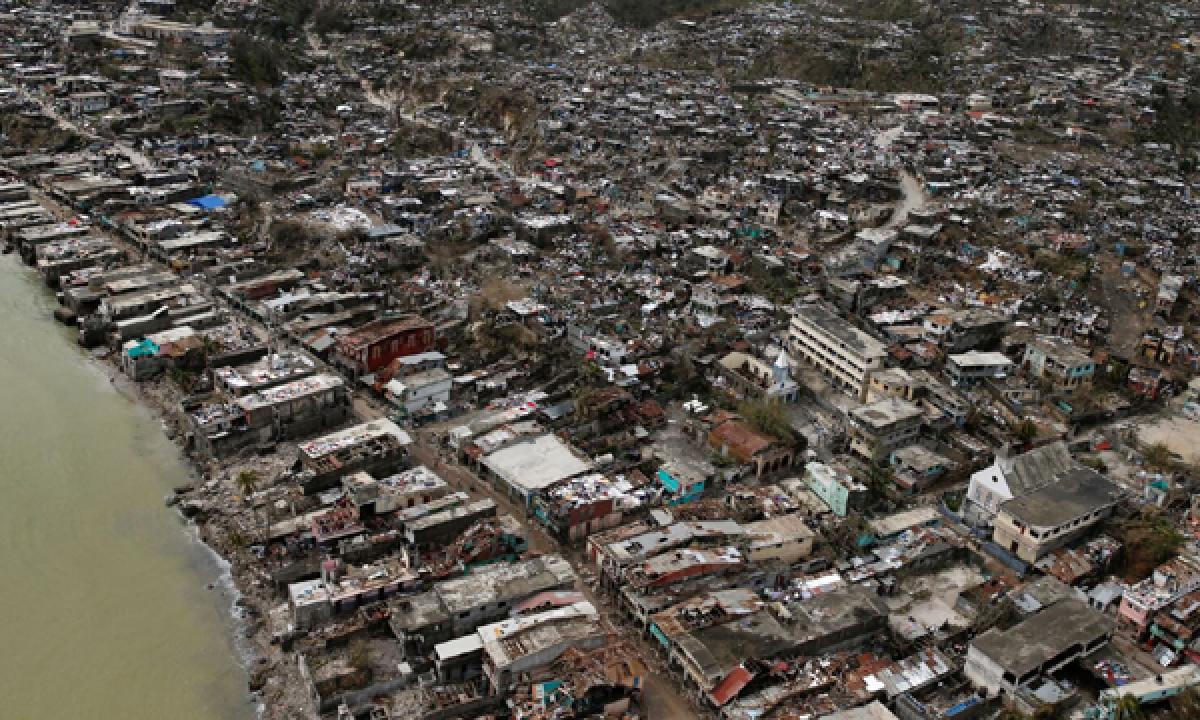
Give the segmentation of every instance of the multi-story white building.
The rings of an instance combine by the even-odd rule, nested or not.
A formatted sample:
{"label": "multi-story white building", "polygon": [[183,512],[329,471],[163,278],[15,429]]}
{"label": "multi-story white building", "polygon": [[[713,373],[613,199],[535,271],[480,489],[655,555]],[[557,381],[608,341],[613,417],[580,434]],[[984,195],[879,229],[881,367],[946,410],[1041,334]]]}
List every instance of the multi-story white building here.
{"label": "multi-story white building", "polygon": [[1023,497],[1052,482],[1056,477],[1066,474],[1076,466],[1065,444],[1061,441],[1039,447],[1019,455],[1010,455],[1007,446],[1000,449],[991,465],[976,472],[971,477],[963,510],[964,516],[968,523],[974,526],[991,526],[1001,504],[1013,498]]}
{"label": "multi-story white building", "polygon": [[1109,516],[1120,498],[1120,489],[1095,471],[1085,467],[1078,467],[1029,494],[1011,499],[1001,504],[994,521],[993,542],[1024,561],[1034,563],[1053,550],[1064,545],[1087,532],[1093,526]]}
{"label": "multi-story white building", "polygon": [[789,330],[788,349],[792,357],[814,366],[836,387],[852,395],[861,401],[865,399],[871,373],[882,368],[886,354],[885,345],[859,330],[825,306],[818,304],[806,304],[798,307],[792,317]]}
{"label": "multi-story white building", "polygon": [[1041,336],[1031,341],[1027,346],[1022,364],[1028,369],[1030,376],[1047,380],[1053,384],[1056,389],[1069,393],[1079,386],[1090,386],[1093,380],[1096,363],[1088,354],[1069,340],[1052,336]]}
{"label": "multi-story white building", "polygon": [[972,350],[965,353],[948,355],[945,367],[946,374],[956,387],[967,386],[989,379],[1001,379],[1011,372],[1015,363],[1002,353],[996,352],[981,352]]}

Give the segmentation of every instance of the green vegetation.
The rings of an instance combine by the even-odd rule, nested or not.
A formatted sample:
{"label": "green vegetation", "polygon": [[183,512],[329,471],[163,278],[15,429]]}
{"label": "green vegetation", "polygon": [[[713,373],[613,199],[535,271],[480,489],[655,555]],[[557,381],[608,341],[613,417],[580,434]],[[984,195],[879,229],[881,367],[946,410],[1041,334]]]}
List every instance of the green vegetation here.
{"label": "green vegetation", "polygon": [[606,0],[604,4],[609,13],[620,23],[640,27],[652,26],[664,20],[682,16],[698,16],[711,14],[743,4],[735,0],[658,0],[654,3],[643,0]]}
{"label": "green vegetation", "polygon": [[1194,687],[1170,699],[1169,709],[1165,716],[1170,720],[1193,720],[1200,717],[1200,690]]}
{"label": "green vegetation", "polygon": [[785,304],[795,297],[801,286],[792,273],[768,267],[760,260],[756,258],[749,264],[748,273],[751,289],[755,292],[763,295],[773,302],[780,304]]}
{"label": "green vegetation", "polygon": [[234,35],[231,41],[231,71],[233,76],[252,86],[275,86],[282,80],[282,68],[280,62],[283,53],[281,48],[271,42],[241,33]]}
{"label": "green vegetation", "polygon": [[866,496],[864,502],[866,510],[881,511],[892,497],[894,485],[892,472],[885,459],[878,462],[869,464],[865,475],[862,479],[867,488]]}
{"label": "green vegetation", "polygon": [[408,18],[409,14],[407,6],[399,3],[391,2],[382,2],[375,5],[369,9],[369,17],[373,22],[381,24],[387,24],[400,22]]}
{"label": "green vegetation", "polygon": [[260,25],[258,34],[281,42],[286,41],[298,35],[303,26],[311,17],[317,8],[317,0],[273,0],[263,7],[260,17],[264,18],[264,22]]}
{"label": "green vegetation", "polygon": [[1082,280],[1090,268],[1090,259],[1071,255],[1057,253],[1047,250],[1039,250],[1033,260],[1033,267],[1050,275],[1063,278],[1067,280]]}
{"label": "green vegetation", "polygon": [[230,530],[226,537],[228,544],[232,547],[238,549],[244,548],[250,544],[250,541],[239,529],[235,528]]}
{"label": "green vegetation", "polygon": [[354,23],[347,6],[339,2],[327,2],[318,7],[312,14],[313,29],[319,34],[324,36],[330,33],[345,33],[354,29]]}
{"label": "green vegetation", "polygon": [[403,55],[405,59],[424,62],[446,58],[457,47],[457,39],[449,32],[440,30],[418,33],[406,33],[389,35],[381,41],[393,53]]}
{"label": "green vegetation", "polygon": [[1030,418],[1024,418],[1018,423],[1014,429],[1014,433],[1023,443],[1027,444],[1036,438],[1038,433],[1038,428],[1036,423]]}
{"label": "green vegetation", "polygon": [[1142,454],[1147,466],[1156,470],[1163,471],[1172,469],[1174,461],[1170,448],[1164,443],[1159,442],[1150,445],[1145,448]]}
{"label": "green vegetation", "polygon": [[795,437],[790,420],[782,404],[763,401],[744,401],[738,407],[738,413],[751,427],[760,432],[773,437],[784,443],[790,444],[795,441]]}
{"label": "green vegetation", "polygon": [[282,104],[278,97],[259,95],[214,103],[208,110],[202,125],[207,131],[226,132],[238,134],[250,134],[261,133],[273,127],[280,119],[282,111]]}
{"label": "green vegetation", "polygon": [[71,152],[80,149],[86,145],[85,139],[73,132],[58,127],[46,119],[24,115],[18,112],[0,113],[0,136],[5,137],[10,145],[23,148],[43,148],[57,152]]}
{"label": "green vegetation", "polygon": [[398,117],[397,130],[391,141],[391,149],[394,154],[403,158],[431,155],[447,155],[455,149],[456,142],[454,136],[448,131],[439,127],[433,128],[425,127]]}
{"label": "green vegetation", "polygon": [[174,20],[185,21],[191,20],[194,16],[203,15],[205,19],[210,19],[213,6],[212,2],[208,0],[175,0],[174,7],[169,17]]}
{"label": "green vegetation", "polygon": [[1136,582],[1148,576],[1155,567],[1174,556],[1183,543],[1183,537],[1169,520],[1161,515],[1155,513],[1143,515],[1128,522],[1123,528],[1119,538],[1124,543],[1118,563],[1118,572],[1128,582]]}
{"label": "green vegetation", "polygon": [[1138,698],[1132,695],[1125,694],[1119,697],[1116,702],[1113,716],[1114,720],[1142,720],[1145,716]]}
{"label": "green vegetation", "polygon": [[864,48],[846,44],[827,53],[806,37],[793,35],[783,39],[773,47],[759,53],[747,71],[745,79],[751,81],[772,77],[795,79],[815,84],[880,92],[907,91],[937,91],[945,88],[944,68],[952,66],[948,59],[962,46],[961,30],[930,17],[921,19],[917,33],[899,40],[899,48],[884,54],[875,54]]}
{"label": "green vegetation", "polygon": [[1040,16],[1032,16],[1025,19],[1022,31],[1011,36],[1010,42],[1024,54],[1051,53],[1057,55],[1068,55],[1084,48],[1084,40],[1076,27],[1069,22],[1052,14],[1048,13]]}
{"label": "green vegetation", "polygon": [[1200,79],[1199,75],[1188,84],[1188,94],[1180,99],[1173,98],[1164,86],[1157,87],[1151,107],[1155,112],[1153,124],[1140,133],[1140,140],[1168,143],[1184,147],[1200,144],[1200,90],[1196,90]]}
{"label": "green vegetation", "polygon": [[447,111],[452,114],[468,116],[481,124],[499,128],[517,129],[532,125],[536,121],[538,112],[538,103],[531,93],[522,88],[503,86],[490,86],[479,90],[460,90],[447,94],[445,99]]}
{"label": "green vegetation", "polygon": [[368,648],[365,641],[360,640],[351,647],[348,657],[348,664],[356,671],[370,676],[371,672],[371,668]]}
{"label": "green vegetation", "polygon": [[858,18],[883,22],[896,22],[913,18],[917,16],[921,8],[917,0],[857,0],[849,5],[848,12]]}
{"label": "green vegetation", "polygon": [[185,393],[189,394],[195,390],[199,381],[199,376],[194,371],[183,369],[177,366],[170,368],[167,372],[168,379],[181,389]]}
{"label": "green vegetation", "polygon": [[256,471],[250,470],[246,470],[239,473],[236,478],[236,482],[239,489],[243,495],[249,495],[255,492],[261,479],[260,475]]}

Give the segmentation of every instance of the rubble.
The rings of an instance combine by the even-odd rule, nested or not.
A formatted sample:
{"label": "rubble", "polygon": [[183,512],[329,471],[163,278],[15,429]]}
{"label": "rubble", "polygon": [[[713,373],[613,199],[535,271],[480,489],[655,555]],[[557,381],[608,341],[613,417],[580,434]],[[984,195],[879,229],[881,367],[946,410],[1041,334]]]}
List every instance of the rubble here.
{"label": "rubble", "polygon": [[[49,13],[37,2],[11,2],[0,14],[0,241],[58,292],[60,318],[152,407],[197,466],[198,481],[169,500],[230,563],[247,607],[270,620],[248,630],[271,669],[253,677],[266,717],[643,716],[947,717],[1075,702],[1106,719],[1101,689],[1064,685],[1064,666],[1108,645],[1118,625],[1165,665],[1196,661],[1195,592],[1197,385],[1197,11],[1175,2],[1132,7],[940,4],[628,2],[325,3],[295,15],[278,2],[187,4],[158,0]],[[1042,575],[1067,587],[1071,597],[1038,600]],[[1090,663],[1112,685],[1134,680],[1115,665]],[[928,582],[940,595],[896,598]],[[939,572],[972,579],[941,587]]]}

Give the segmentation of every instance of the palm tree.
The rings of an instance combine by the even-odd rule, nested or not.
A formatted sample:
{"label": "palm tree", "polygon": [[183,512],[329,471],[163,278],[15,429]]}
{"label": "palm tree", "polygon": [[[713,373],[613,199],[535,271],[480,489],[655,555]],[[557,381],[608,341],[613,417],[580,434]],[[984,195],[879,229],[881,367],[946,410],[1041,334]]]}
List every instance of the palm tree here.
{"label": "palm tree", "polygon": [[202,352],[203,372],[207,379],[211,382],[211,376],[213,357],[223,349],[223,345],[221,341],[209,335],[204,335],[202,339],[201,352]]}
{"label": "palm tree", "polygon": [[1025,418],[1016,426],[1015,431],[1016,436],[1025,444],[1029,443],[1037,437],[1038,432],[1038,428],[1035,422],[1029,418]]}
{"label": "palm tree", "polygon": [[1124,694],[1117,699],[1113,709],[1113,720],[1143,720],[1145,715],[1138,698],[1132,695]]}
{"label": "palm tree", "polygon": [[1144,450],[1143,455],[1146,465],[1154,469],[1163,470],[1171,469],[1172,461],[1172,454],[1169,447],[1165,443],[1159,442],[1150,445]]}
{"label": "palm tree", "polygon": [[220,352],[223,346],[220,340],[209,335],[204,335],[202,339],[202,348],[205,367],[210,367],[212,356]]}
{"label": "palm tree", "polygon": [[260,480],[259,474],[253,470],[246,470],[239,473],[236,479],[237,484],[243,495],[250,495],[254,493]]}

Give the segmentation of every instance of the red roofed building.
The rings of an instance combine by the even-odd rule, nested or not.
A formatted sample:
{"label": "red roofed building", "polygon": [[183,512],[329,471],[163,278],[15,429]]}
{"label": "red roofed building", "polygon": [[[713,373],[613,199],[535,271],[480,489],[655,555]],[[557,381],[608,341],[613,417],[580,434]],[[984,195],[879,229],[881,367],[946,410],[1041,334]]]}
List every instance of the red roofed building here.
{"label": "red roofed building", "polygon": [[744,665],[739,665],[722,680],[710,693],[710,700],[718,707],[722,707],[735,697],[757,676],[747,670]]}
{"label": "red roofed building", "polygon": [[723,455],[733,459],[742,464],[754,466],[757,477],[790,467],[795,459],[795,449],[784,445],[773,438],[757,432],[738,420],[726,420],[715,427],[708,435],[709,444]]}
{"label": "red roofed building", "polygon": [[343,334],[337,338],[337,353],[342,363],[360,373],[371,373],[387,365],[397,358],[431,351],[435,344],[435,332],[433,324],[416,315],[409,315],[397,318],[374,321]]}

